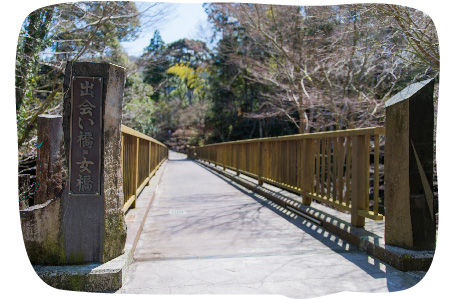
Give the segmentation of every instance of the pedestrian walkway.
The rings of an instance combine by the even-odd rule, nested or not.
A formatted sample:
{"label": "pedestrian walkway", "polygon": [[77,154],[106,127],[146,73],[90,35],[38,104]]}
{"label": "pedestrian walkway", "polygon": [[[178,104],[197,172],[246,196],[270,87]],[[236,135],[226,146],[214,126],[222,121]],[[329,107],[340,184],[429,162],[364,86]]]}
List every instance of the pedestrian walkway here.
{"label": "pedestrian walkway", "polygon": [[119,293],[174,294],[276,294],[296,298],[310,298],[345,291],[376,292],[389,292],[403,290],[415,285],[419,279],[382,263],[328,232],[305,219],[248,190],[175,152],[170,152],[169,160],[164,170],[134,253],[134,260],[129,269],[126,281]]}

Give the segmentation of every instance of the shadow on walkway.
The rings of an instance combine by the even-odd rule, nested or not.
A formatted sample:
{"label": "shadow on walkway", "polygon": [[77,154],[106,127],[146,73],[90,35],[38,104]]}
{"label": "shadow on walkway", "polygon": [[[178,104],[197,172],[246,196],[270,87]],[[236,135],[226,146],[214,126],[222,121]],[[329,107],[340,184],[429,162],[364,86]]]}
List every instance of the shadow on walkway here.
{"label": "shadow on walkway", "polygon": [[[270,210],[309,235],[322,243],[334,252],[353,263],[363,270],[370,276],[376,279],[383,278],[387,279],[388,288],[390,292],[403,290],[403,286],[396,282],[397,278],[393,275],[403,273],[385,264],[379,260],[366,254],[351,244],[334,235],[318,225],[304,218],[266,198],[261,196],[214,171],[202,165],[196,164],[208,171],[251,198],[258,202],[261,206]],[[421,278],[415,278],[409,277],[413,285],[417,284]]]}

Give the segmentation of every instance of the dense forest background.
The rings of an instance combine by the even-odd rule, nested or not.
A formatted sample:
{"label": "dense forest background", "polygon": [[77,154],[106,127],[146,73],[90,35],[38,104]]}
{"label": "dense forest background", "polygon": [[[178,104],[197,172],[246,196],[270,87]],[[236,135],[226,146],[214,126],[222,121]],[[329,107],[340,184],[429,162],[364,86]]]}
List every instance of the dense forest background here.
{"label": "dense forest background", "polygon": [[[210,25],[203,33],[206,38],[202,40],[183,39],[169,44],[164,43],[159,32],[153,27],[169,15],[173,5],[168,3],[88,2],[67,3],[44,7],[31,13],[23,23],[18,42],[16,62],[16,109],[20,162],[34,161],[36,137],[36,119],[39,114],[61,114],[63,72],[67,60],[109,62],[125,67],[127,72],[123,119],[124,124],[159,140],[177,150],[184,150],[189,146],[243,139],[383,125],[385,120],[385,101],[409,84],[435,77],[438,84],[439,64],[439,45],[436,30],[431,19],[422,12],[407,7],[383,4],[323,6],[296,6],[230,3],[208,3],[204,5]],[[120,42],[134,40],[143,30],[154,30],[154,35],[140,57],[128,57]]]}

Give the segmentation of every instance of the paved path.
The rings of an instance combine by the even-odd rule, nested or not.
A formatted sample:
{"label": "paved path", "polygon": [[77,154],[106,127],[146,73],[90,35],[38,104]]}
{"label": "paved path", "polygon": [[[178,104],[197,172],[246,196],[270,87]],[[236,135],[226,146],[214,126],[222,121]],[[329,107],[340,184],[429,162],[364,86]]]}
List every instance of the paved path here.
{"label": "paved path", "polygon": [[126,282],[118,293],[176,294],[277,294],[295,298],[309,298],[343,291],[384,292],[403,290],[416,284],[418,279],[384,264],[360,251],[321,228],[283,208],[240,187],[176,153],[171,152],[153,203],[146,220],[134,254],[134,261],[130,268]]}

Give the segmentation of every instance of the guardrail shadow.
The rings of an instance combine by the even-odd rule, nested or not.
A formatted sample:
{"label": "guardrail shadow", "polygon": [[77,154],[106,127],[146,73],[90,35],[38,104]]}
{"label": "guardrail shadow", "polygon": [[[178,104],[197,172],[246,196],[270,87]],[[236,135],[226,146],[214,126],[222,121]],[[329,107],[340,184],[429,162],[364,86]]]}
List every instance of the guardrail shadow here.
{"label": "guardrail shadow", "polygon": [[[290,210],[252,191],[228,178],[201,164],[197,164],[203,168],[259,203],[263,207],[268,209],[306,233],[310,236],[319,241],[334,252],[353,263],[366,272],[370,276],[376,279],[383,279],[387,280],[387,285],[390,292],[403,290],[402,277],[404,273],[369,255],[359,249],[355,246],[323,228]],[[408,286],[411,287],[419,282],[422,276],[413,277],[409,276]],[[341,222],[346,222],[333,216],[327,214],[326,212],[320,211],[321,215],[323,215],[327,218],[336,219]]]}

